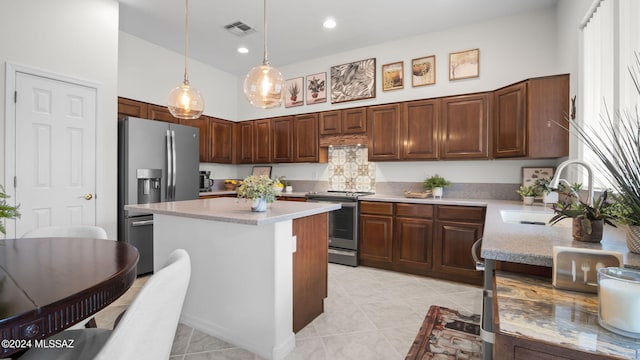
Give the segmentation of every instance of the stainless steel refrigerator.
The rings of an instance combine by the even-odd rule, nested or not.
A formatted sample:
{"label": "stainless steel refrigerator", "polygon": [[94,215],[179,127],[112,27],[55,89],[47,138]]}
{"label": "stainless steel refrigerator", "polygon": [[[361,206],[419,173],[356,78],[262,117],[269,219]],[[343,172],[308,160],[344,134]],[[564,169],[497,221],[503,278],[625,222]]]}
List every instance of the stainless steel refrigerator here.
{"label": "stainless steel refrigerator", "polygon": [[199,199],[199,129],[192,127],[157,121],[130,117],[118,118],[118,239],[129,243],[137,248],[140,254],[137,270],[138,275],[153,272],[153,214],[128,211],[124,209],[124,205]]}

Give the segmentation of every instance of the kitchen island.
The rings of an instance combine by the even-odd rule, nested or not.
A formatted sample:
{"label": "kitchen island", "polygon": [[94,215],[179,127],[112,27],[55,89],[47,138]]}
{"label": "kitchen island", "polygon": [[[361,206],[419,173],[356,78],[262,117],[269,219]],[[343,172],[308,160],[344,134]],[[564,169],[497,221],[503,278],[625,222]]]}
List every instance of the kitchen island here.
{"label": "kitchen island", "polygon": [[181,317],[182,322],[215,337],[251,351],[267,359],[283,359],[295,346],[295,332],[322,312],[322,302],[326,294],[328,232],[327,212],[341,208],[339,204],[276,201],[263,213],[250,212],[250,201],[227,198],[209,199],[127,206],[127,208],[154,213],[154,269],[159,270],[173,249],[184,248],[191,256],[192,274]]}

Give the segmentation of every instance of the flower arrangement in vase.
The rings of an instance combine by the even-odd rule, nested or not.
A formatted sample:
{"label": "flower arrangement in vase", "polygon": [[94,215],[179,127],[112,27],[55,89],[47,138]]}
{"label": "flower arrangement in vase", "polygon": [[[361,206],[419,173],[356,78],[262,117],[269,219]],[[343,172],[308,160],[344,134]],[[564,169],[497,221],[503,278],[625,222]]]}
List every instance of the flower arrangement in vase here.
{"label": "flower arrangement in vase", "polygon": [[243,198],[253,200],[252,211],[259,212],[266,211],[267,203],[272,203],[275,199],[276,195],[276,191],[274,187],[276,182],[265,175],[251,175],[243,180],[236,190],[238,198]]}

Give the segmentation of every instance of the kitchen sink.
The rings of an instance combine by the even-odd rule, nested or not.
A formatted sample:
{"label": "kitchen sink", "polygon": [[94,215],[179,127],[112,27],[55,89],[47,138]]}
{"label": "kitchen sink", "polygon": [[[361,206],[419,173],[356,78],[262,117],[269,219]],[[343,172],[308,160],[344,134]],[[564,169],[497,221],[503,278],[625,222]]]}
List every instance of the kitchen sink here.
{"label": "kitchen sink", "polygon": [[535,225],[550,226],[549,221],[555,214],[551,211],[543,211],[521,210],[500,210],[501,217],[503,222],[507,223],[526,224]]}

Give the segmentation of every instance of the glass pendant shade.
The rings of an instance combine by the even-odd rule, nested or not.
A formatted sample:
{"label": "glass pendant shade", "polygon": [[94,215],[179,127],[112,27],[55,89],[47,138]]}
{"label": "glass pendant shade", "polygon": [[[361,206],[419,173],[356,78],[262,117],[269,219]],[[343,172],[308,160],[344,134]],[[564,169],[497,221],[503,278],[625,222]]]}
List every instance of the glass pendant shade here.
{"label": "glass pendant shade", "polygon": [[200,117],[204,109],[204,100],[201,95],[199,90],[195,89],[185,82],[181,85],[176,87],[170,91],[168,99],[168,108],[170,112],[174,117],[182,119],[196,119]]}
{"label": "glass pendant shade", "polygon": [[252,68],[246,75],[243,88],[248,101],[254,106],[262,108],[269,108],[278,107],[282,104],[283,98],[284,80],[281,73],[276,69],[266,64]]}

